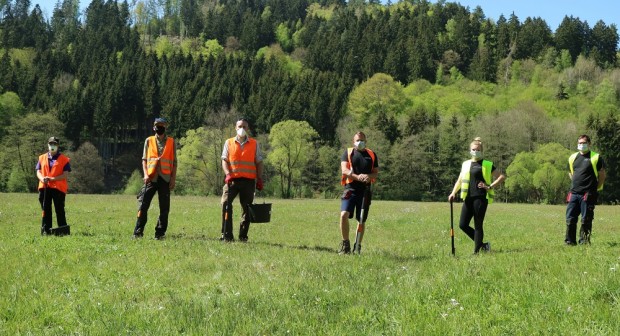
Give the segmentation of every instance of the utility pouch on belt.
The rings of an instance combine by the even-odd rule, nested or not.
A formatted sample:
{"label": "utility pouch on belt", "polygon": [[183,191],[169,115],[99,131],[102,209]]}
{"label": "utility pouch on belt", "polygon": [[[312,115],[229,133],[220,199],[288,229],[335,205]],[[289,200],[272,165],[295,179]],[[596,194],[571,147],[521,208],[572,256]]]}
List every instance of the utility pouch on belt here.
{"label": "utility pouch on belt", "polygon": [[350,198],[352,194],[352,190],[344,190],[343,194],[342,195],[342,199],[345,200],[349,199]]}

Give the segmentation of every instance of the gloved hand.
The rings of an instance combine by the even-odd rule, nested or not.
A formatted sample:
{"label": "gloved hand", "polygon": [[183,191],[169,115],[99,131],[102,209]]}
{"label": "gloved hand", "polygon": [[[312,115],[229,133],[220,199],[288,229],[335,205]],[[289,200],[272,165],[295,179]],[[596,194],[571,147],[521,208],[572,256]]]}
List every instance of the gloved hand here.
{"label": "gloved hand", "polygon": [[232,176],[230,174],[226,174],[224,182],[227,184],[229,184],[232,180]]}
{"label": "gloved hand", "polygon": [[260,178],[258,178],[256,184],[256,188],[258,191],[262,191],[264,186],[263,185],[263,180]]}

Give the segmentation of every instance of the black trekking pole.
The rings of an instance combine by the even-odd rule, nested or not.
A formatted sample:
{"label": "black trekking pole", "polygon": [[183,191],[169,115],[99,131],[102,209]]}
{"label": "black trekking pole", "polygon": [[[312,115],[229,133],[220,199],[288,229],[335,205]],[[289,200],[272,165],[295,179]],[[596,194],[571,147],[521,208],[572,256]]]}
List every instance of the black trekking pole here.
{"label": "black trekking pole", "polygon": [[354,246],[353,253],[361,254],[361,242],[364,231],[365,220],[364,219],[366,204],[370,192],[371,184],[370,183],[364,191],[362,201],[362,205],[360,213],[360,220],[358,226],[357,225],[356,240]]}
{"label": "black trekking pole", "polygon": [[47,181],[45,181],[44,184],[44,190],[42,206],[42,218],[46,217],[45,216],[45,206],[47,198]]}
{"label": "black trekking pole", "polygon": [[455,251],[454,234],[453,215],[453,202],[454,201],[450,200],[450,226],[451,246],[451,252],[453,256],[455,255]]}

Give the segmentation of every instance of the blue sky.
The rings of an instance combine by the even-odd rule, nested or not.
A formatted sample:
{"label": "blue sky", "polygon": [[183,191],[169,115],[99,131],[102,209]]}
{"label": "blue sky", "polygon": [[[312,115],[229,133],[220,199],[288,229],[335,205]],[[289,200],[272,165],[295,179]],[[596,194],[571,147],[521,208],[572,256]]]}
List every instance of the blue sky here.
{"label": "blue sky", "polygon": [[[577,17],[582,21],[587,21],[591,28],[595,25],[597,21],[602,19],[607,25],[614,23],[618,27],[620,24],[620,1],[616,0],[463,0],[459,1],[454,1],[472,10],[479,5],[487,17],[496,21],[502,13],[507,18],[514,12],[522,23],[528,17],[540,17],[546,21],[552,31],[555,31],[565,15]],[[31,0],[32,6],[38,3],[50,19],[57,0]],[[79,2],[81,8],[85,8],[90,4],[90,0],[83,0]],[[398,0],[391,0],[394,4]],[[384,4],[388,0],[382,0]],[[432,3],[437,1],[431,0]]]}
{"label": "blue sky", "polygon": [[604,21],[606,25],[616,24],[617,29],[620,23],[620,1],[616,0],[463,0],[459,1],[447,1],[450,2],[457,2],[466,7],[469,7],[471,11],[479,5],[487,17],[496,21],[503,14],[507,19],[513,12],[518,18],[521,23],[528,17],[540,17],[546,21],[552,31],[555,31],[565,16],[570,16],[577,17],[582,21],[587,21],[591,29],[600,19]]}

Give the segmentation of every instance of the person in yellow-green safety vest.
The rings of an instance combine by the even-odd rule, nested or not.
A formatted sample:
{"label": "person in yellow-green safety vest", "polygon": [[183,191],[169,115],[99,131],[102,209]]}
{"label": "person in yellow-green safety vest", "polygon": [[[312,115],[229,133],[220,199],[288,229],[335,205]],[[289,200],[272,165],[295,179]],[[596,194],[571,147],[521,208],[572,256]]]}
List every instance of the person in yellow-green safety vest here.
{"label": "person in yellow-green safety vest", "polygon": [[590,150],[591,138],[587,135],[581,135],[578,139],[577,152],[572,154],[569,158],[569,177],[571,180],[571,188],[567,196],[566,225],[565,245],[576,245],[576,231],[578,216],[581,215],[581,223],[579,244],[583,244],[590,243],[590,238],[595,205],[598,199],[599,192],[603,189],[603,185],[606,177],[605,163],[602,157],[597,153]]}
{"label": "person in yellow-green safety vest", "polygon": [[[488,252],[490,251],[490,242],[483,242],[484,236],[483,224],[488,204],[492,203],[494,195],[494,189],[506,179],[505,175],[500,173],[496,168],[491,161],[483,159],[483,146],[480,138],[476,138],[470,144],[470,153],[471,159],[464,161],[462,165],[461,171],[451,193],[448,197],[449,203],[455,200],[457,191],[461,191],[460,196],[464,202],[461,211],[459,226],[474,242],[474,254],[476,254],[481,250]],[[474,219],[474,229],[469,225],[472,218]]]}

